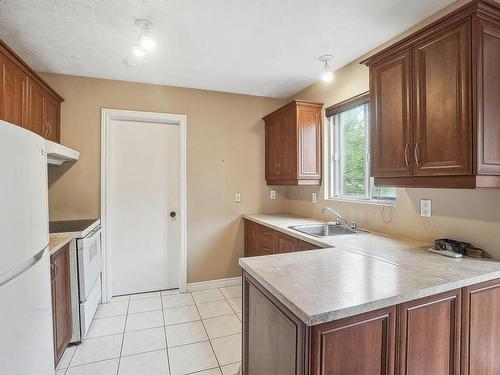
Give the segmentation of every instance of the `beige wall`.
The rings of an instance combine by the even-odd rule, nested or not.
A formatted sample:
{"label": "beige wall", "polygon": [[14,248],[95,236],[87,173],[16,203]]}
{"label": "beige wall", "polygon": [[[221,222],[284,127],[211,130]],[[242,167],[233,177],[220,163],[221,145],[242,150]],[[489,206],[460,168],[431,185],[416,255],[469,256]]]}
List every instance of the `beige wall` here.
{"label": "beige wall", "polygon": [[[324,201],[323,196],[323,188],[288,188],[287,211],[293,214],[326,218],[319,212],[326,206],[334,208],[351,220],[355,220],[368,229],[431,242],[436,238],[447,237],[468,241],[488,251],[496,258],[500,259],[500,190],[461,190],[439,189],[397,189],[397,205],[392,210],[392,221],[386,224],[382,216],[389,219],[391,210],[387,208],[382,212],[382,206],[336,201]],[[300,99],[324,102],[326,107],[369,90],[368,69],[364,65],[360,65],[358,60],[344,67],[336,72],[334,81],[329,85],[319,81],[293,96]],[[420,218],[420,200],[424,198],[432,199],[433,218]],[[439,14],[440,15],[467,2],[461,0]],[[311,204],[311,192],[318,192],[318,204]],[[412,28],[413,30],[435,19],[435,16]],[[398,36],[393,41],[402,37]]]}
{"label": "beige wall", "polygon": [[[287,190],[278,190],[278,199],[271,202],[264,178],[264,125],[260,118],[285,102],[274,99],[179,88],[59,75],[43,74],[43,78],[67,100],[62,107],[62,143],[81,152],[81,158],[76,164],[50,168],[49,179],[50,218],[54,220],[100,217],[100,108],[110,108],[187,114],[188,124],[187,159],[188,173],[188,283],[236,276],[240,273],[237,260],[243,253],[243,228],[240,217],[241,213],[268,212],[284,212],[286,200],[282,193]],[[239,204],[234,204],[232,194],[237,191],[242,192],[243,201]]]}

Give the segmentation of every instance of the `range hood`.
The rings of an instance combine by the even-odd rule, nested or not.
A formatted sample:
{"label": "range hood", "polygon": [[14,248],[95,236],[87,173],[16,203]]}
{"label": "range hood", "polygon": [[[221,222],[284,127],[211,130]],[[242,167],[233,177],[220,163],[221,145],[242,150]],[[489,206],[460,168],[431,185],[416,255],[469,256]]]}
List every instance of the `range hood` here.
{"label": "range hood", "polygon": [[79,158],[80,152],[60,144],[50,141],[46,140],[45,149],[47,153],[47,158],[48,164],[59,165],[67,161],[77,161]]}

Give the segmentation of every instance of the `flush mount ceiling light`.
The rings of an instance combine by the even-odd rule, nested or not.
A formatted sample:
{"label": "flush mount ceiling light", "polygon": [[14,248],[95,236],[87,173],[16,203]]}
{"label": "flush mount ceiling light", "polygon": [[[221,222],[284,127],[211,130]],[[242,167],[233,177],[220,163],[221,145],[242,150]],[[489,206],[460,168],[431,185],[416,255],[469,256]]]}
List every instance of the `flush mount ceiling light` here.
{"label": "flush mount ceiling light", "polygon": [[138,38],[135,46],[139,47],[146,51],[150,51],[154,50],[156,44],[152,37],[151,30],[153,29],[153,25],[152,21],[145,19],[136,19],[135,24],[141,31],[141,32]]}
{"label": "flush mount ceiling light", "polygon": [[323,74],[322,72],[321,79],[325,82],[330,82],[332,81],[334,76],[333,69],[330,65],[329,63],[333,60],[333,55],[326,54],[328,55],[323,55],[319,57],[319,61],[323,63],[324,63]]}

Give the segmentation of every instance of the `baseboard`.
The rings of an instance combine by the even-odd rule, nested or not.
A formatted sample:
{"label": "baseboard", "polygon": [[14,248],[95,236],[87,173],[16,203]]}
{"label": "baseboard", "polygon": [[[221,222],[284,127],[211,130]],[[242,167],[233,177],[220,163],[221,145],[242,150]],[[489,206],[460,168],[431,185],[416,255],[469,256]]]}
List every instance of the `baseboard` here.
{"label": "baseboard", "polygon": [[230,286],[241,285],[242,281],[242,277],[241,276],[237,277],[228,278],[212,280],[207,281],[190,283],[187,284],[187,292],[191,292],[209,289],[215,288],[226,287]]}

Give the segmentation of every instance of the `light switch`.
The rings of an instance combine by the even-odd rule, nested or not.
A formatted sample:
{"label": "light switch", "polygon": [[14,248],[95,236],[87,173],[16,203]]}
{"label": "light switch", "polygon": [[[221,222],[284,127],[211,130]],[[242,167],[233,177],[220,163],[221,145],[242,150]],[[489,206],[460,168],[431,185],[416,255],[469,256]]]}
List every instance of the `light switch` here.
{"label": "light switch", "polygon": [[276,191],[274,190],[270,190],[270,199],[272,200],[276,200]]}
{"label": "light switch", "polygon": [[234,203],[240,203],[242,198],[241,197],[241,192],[235,192],[234,195]]}
{"label": "light switch", "polygon": [[432,201],[429,199],[422,199],[421,202],[421,216],[424,217],[432,217]]}
{"label": "light switch", "polygon": [[312,203],[317,203],[317,194],[316,192],[312,192],[312,198],[311,196],[312,200]]}

